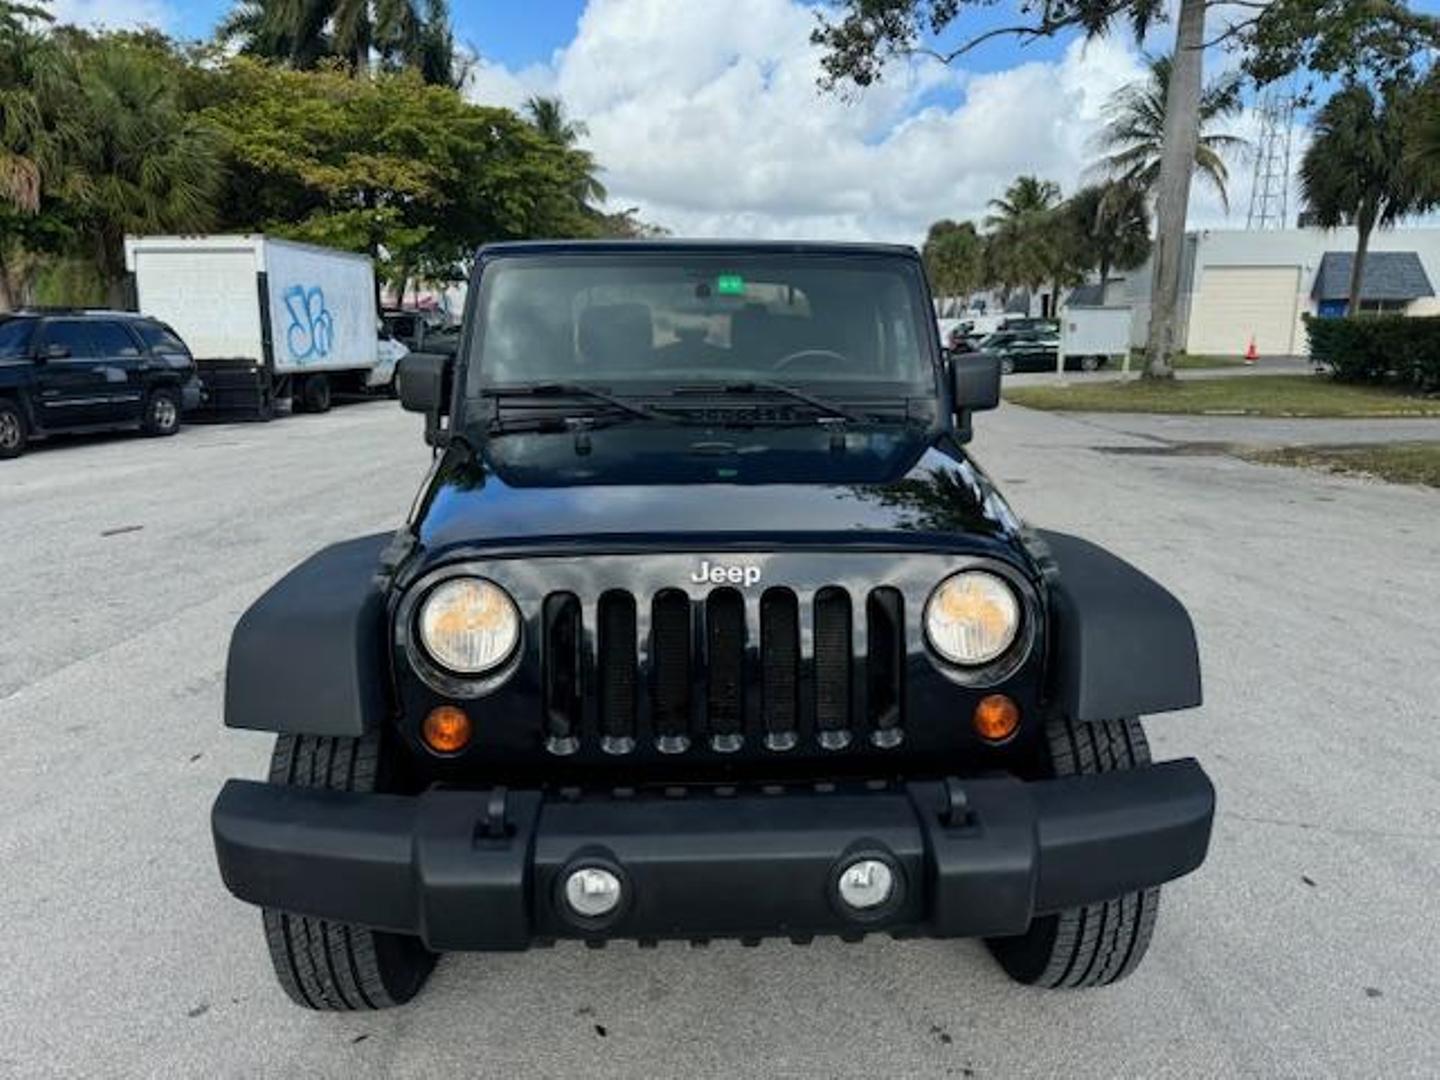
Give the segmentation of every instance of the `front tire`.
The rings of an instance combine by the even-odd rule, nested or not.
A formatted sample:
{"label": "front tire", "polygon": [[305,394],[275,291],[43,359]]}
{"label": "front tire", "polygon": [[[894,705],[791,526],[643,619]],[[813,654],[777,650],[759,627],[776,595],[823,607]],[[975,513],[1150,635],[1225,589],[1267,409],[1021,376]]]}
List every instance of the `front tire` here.
{"label": "front tire", "polygon": [[17,401],[0,397],[0,459],[14,459],[24,453],[28,440],[28,432],[23,414]]}
{"label": "front tire", "polygon": [[1081,358],[1080,365],[1082,371],[1089,372],[1093,372],[1099,370],[1104,364],[1104,357],[1090,355]]}
{"label": "front tire", "polygon": [[[363,927],[265,909],[262,914],[265,939],[278,981],[292,1001],[307,1008],[325,1011],[375,1010],[405,1004],[424,986],[438,958],[418,938],[371,930]],[[269,779],[270,783],[360,792],[382,791],[386,789],[381,739],[375,733],[358,739],[279,735],[273,754]]]}
{"label": "front tire", "polygon": [[[1074,988],[1104,986],[1119,981],[1136,969],[1149,948],[1159,904],[1161,887],[1157,886],[1101,903],[1086,905],[1035,919],[1023,935],[987,939],[987,945],[1006,973],[1019,983],[1047,988]],[[1151,762],[1148,744],[1139,720],[1133,718],[1089,723],[1054,721],[1047,728],[1051,767],[1056,777],[1093,774],[1143,767]]]}
{"label": "front tire", "polygon": [[161,437],[174,435],[179,431],[181,424],[181,399],[178,390],[167,387],[160,387],[150,392],[145,401],[142,416],[142,428],[146,435]]}

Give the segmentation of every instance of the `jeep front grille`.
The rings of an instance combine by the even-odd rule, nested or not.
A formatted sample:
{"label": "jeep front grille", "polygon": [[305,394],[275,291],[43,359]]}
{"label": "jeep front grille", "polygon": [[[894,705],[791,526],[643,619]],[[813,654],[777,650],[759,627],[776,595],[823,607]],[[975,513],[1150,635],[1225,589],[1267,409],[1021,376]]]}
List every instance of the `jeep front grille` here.
{"label": "jeep front grille", "polygon": [[646,597],[611,589],[588,607],[570,593],[552,593],[544,598],[541,643],[545,741],[552,754],[570,754],[595,740],[609,754],[626,754],[647,746],[666,754],[682,754],[700,748],[726,754],[751,744],[779,754],[808,742],[828,750],[841,750],[861,740],[885,749],[900,744],[904,728],[905,624],[901,592],[893,587],[874,588],[856,601],[845,587],[830,585],[801,595],[786,587],[771,587],[757,597],[722,586],[701,594],[668,587]]}

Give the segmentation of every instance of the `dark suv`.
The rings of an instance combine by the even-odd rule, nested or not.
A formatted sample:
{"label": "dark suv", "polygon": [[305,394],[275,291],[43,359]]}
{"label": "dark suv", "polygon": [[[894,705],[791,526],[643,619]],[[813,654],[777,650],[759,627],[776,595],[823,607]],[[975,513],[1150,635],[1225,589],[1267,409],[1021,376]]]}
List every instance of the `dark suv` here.
{"label": "dark suv", "polygon": [[123,311],[24,311],[0,317],[0,459],[20,456],[30,440],[54,434],[137,426],[151,435],[171,435],[179,430],[182,414],[199,406],[203,391],[189,350],[169,326],[154,319]]}
{"label": "dark suv", "polygon": [[401,402],[423,415],[436,460],[402,529],[332,545],[289,572],[242,616],[231,639],[225,693],[226,724],[278,733],[267,782],[229,780],[211,820],[222,878],[233,894],[262,908],[266,945],[282,987],[312,1009],[372,1009],[409,1000],[444,950],[521,950],[555,941],[860,938],[868,933],[983,938],[1012,978],[1044,987],[1107,985],[1135,969],[1150,943],[1162,884],[1197,868],[1208,850],[1214,790],[1194,759],[1153,762],[1139,716],[1197,706],[1201,682],[1191,620],[1174,596],[1124,561],[1085,540],[1024,525],[965,447],[975,412],[998,406],[1001,376],[994,356],[943,356],[919,254],[892,246],[673,242],[498,244],[477,254],[459,356],[413,354],[402,361]]}

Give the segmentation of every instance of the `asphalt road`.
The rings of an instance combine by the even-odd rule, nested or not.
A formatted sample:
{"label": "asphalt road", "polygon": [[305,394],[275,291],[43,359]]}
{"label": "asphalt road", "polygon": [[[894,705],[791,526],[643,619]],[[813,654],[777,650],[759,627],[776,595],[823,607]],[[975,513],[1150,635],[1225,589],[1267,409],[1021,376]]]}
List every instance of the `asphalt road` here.
{"label": "asphalt road", "polygon": [[1150,455],[1146,439],[1011,407],[981,419],[975,452],[1029,519],[1108,544],[1177,591],[1197,618],[1206,670],[1207,706],[1148,725],[1159,756],[1199,755],[1218,784],[1221,807],[1209,863],[1165,894],[1151,958],[1130,981],[1105,991],[1049,994],[1010,986],[978,944],[933,942],[640,948],[563,946],[529,954],[446,958],[416,1004],[384,1015],[322,1016],[293,1008],[272,981],[255,912],[227,897],[214,870],[206,821],[209,803],[225,776],[263,774],[270,739],[220,726],[222,667],[229,628],[246,605],[291,564],[325,542],[397,525],[429,461],[416,420],[385,402],[257,426],[191,428],[169,442],[127,438],[62,443],[0,466],[0,730],[4,739],[0,793],[0,1075],[67,1075],[889,1076],[1434,1076],[1440,1073],[1440,727],[1440,497],[1432,492],[1248,464],[1225,457]]}

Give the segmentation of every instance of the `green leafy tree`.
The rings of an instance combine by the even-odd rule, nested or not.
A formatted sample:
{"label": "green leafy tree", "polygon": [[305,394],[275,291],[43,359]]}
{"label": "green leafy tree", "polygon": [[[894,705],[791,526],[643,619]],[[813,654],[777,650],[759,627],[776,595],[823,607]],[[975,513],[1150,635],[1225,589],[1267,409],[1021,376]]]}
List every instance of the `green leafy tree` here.
{"label": "green leafy tree", "polygon": [[1357,245],[1352,262],[1347,313],[1359,311],[1360,291],[1371,235],[1376,228],[1390,227],[1403,217],[1428,210],[1440,203],[1433,177],[1406,147],[1416,114],[1425,102],[1424,93],[1408,82],[1395,82],[1379,94],[1359,82],[1346,86],[1327,101],[1314,120],[1312,140],[1301,163],[1300,180],[1307,208],[1321,227],[1332,228],[1353,224],[1357,231]]}
{"label": "green leafy tree", "polygon": [[1068,199],[1062,210],[1063,221],[1060,234],[1069,251],[1069,263],[1080,272],[1096,271],[1101,285],[1108,281],[1112,270],[1132,270],[1143,264],[1151,252],[1151,224],[1146,194],[1139,186],[1122,181],[1084,187]]}
{"label": "green leafy tree", "polygon": [[[1301,66],[1326,74],[1364,68],[1387,73],[1401,68],[1440,43],[1440,18],[1413,12],[1401,0],[1275,0],[1226,4],[1206,0],[1180,0],[1174,14],[1174,44],[1155,193],[1156,237],[1145,373],[1152,377],[1169,377],[1177,339],[1181,260],[1190,188],[1199,137],[1203,55],[1208,46],[1224,44],[1239,50],[1244,69],[1260,82],[1275,80]],[[1140,41],[1166,12],[1166,0],[1013,0],[1014,22],[986,18],[999,4],[998,0],[831,0],[811,38],[822,51],[822,85],[830,88],[867,87],[879,79],[893,60],[927,55],[949,65],[988,40],[1007,35],[1025,41],[1073,31],[1092,37],[1126,27]],[[1212,5],[1227,22],[1218,32],[1207,34],[1206,15]]]}
{"label": "green leafy tree", "polygon": [[355,80],[339,67],[301,73],[238,59],[213,76],[224,84],[205,116],[223,135],[228,171],[223,227],[238,230],[264,230],[372,255],[382,276],[399,285],[413,277],[448,279],[461,274],[476,246],[488,241],[542,236],[591,234],[596,230],[576,196],[588,159],[544,139],[512,111],[469,104],[453,89],[426,84],[413,72],[381,73],[372,79]]}
{"label": "green leafy tree", "polygon": [[986,283],[985,241],[971,221],[955,222],[947,219],[935,222],[929,228],[922,252],[928,276],[933,287],[939,296],[965,299]]}
{"label": "green leafy tree", "polygon": [[[1107,154],[1097,167],[1112,178],[1149,192],[1155,191],[1159,181],[1164,140],[1164,129],[1173,64],[1169,56],[1147,57],[1148,78],[1118,90],[1107,104],[1105,125],[1098,138],[1099,147]],[[1215,130],[1216,124],[1240,114],[1242,76],[1232,71],[1203,86],[1199,104],[1199,133],[1195,150],[1194,173],[1209,183],[1229,211],[1225,157],[1248,146],[1243,138]]]}

